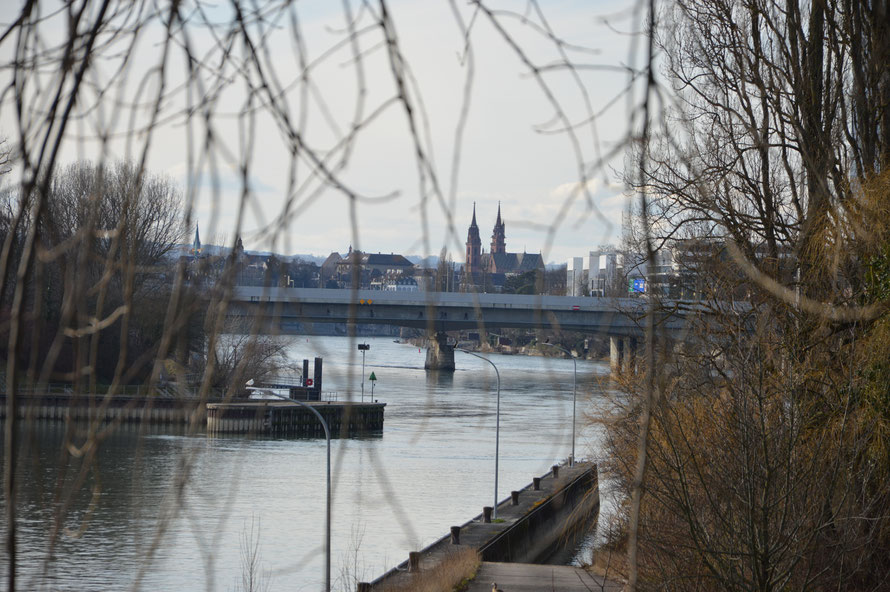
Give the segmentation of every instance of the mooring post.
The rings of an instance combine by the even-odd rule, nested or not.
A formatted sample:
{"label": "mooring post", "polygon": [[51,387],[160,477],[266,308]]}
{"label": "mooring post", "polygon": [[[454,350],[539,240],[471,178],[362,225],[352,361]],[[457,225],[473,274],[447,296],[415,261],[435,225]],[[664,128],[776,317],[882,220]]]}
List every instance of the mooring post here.
{"label": "mooring post", "polygon": [[451,526],[450,530],[451,532],[451,543],[456,545],[460,544],[460,536],[461,526]]}
{"label": "mooring post", "polygon": [[553,465],[552,468],[552,474],[554,479],[558,478],[559,474],[559,465]]}
{"label": "mooring post", "polygon": [[420,571],[421,552],[409,552],[409,572],[414,573]]}
{"label": "mooring post", "polygon": [[491,520],[493,508],[488,506],[484,506],[486,507],[483,507],[483,522],[486,523],[491,523]]}
{"label": "mooring post", "polygon": [[538,490],[540,490],[541,477],[533,477],[533,489],[537,491]]}
{"label": "mooring post", "polygon": [[511,497],[512,505],[516,507],[519,503],[519,491],[511,491]]}

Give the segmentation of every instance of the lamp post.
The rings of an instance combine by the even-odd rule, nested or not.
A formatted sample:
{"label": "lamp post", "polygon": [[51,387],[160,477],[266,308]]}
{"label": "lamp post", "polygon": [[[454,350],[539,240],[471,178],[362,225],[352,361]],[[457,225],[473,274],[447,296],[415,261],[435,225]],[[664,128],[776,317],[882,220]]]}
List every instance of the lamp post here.
{"label": "lamp post", "polygon": [[326,515],[325,538],[325,592],[331,592],[330,580],[331,568],[331,439],[329,426],[327,422],[319,412],[313,407],[301,401],[284,396],[266,389],[255,389],[261,392],[308,409],[316,416],[321,423],[325,433],[327,449],[326,468]]}
{"label": "lamp post", "polygon": [[366,343],[362,344],[358,344],[357,349],[362,352],[362,368],[361,391],[361,400],[363,403],[364,395],[364,383],[365,361],[365,352],[370,349],[370,345]]}
{"label": "lamp post", "polygon": [[576,393],[577,373],[576,358],[570,351],[558,345],[546,342],[542,345],[553,347],[562,351],[570,356],[573,362],[573,398],[572,431],[572,448],[569,466],[573,467],[575,460],[575,435],[576,413]]}
{"label": "lamp post", "polygon": [[496,373],[497,383],[496,429],[495,469],[494,480],[494,493],[493,518],[497,519],[498,493],[498,480],[499,458],[499,426],[500,404],[500,381],[499,372],[496,366],[491,360],[476,353],[461,348],[455,347],[454,349],[468,354],[474,356],[487,362],[493,367]]}

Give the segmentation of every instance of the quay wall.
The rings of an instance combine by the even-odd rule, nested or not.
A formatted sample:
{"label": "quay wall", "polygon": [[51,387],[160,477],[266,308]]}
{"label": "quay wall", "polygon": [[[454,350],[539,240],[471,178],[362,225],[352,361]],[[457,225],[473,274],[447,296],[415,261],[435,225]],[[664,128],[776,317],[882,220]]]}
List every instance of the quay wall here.
{"label": "quay wall", "polygon": [[[596,465],[578,475],[529,511],[505,530],[494,537],[479,549],[483,560],[494,562],[537,563],[545,561],[586,532],[586,528],[599,511],[599,496]],[[527,486],[523,491],[529,491],[532,486]]]}
{"label": "quay wall", "polygon": [[408,559],[371,582],[358,584],[358,591],[381,591],[410,589],[414,577],[449,559],[455,551],[466,548],[477,549],[483,561],[500,562],[541,563],[550,561],[561,552],[569,550],[598,517],[599,501],[597,466],[591,463],[576,463],[575,467],[555,466],[548,474],[534,478],[533,482],[499,503],[496,520],[491,520],[491,508],[484,508],[483,512],[461,525],[451,527],[451,532],[417,552],[412,552]]}
{"label": "quay wall", "polygon": [[[200,406],[195,402],[155,397],[126,397],[118,396],[107,399],[100,395],[94,396],[52,393],[44,395],[34,394],[17,396],[17,415],[20,419],[27,420],[115,421],[127,423],[143,422],[155,424],[184,425],[188,423]],[[0,394],[0,420],[6,417],[6,394]]]}
{"label": "quay wall", "polygon": [[[21,420],[70,421],[91,421],[164,425],[187,425],[194,419],[202,421],[205,414],[207,434],[240,434],[307,437],[324,437],[323,427],[314,414],[307,409],[286,401],[249,401],[201,404],[195,400],[155,397],[114,396],[106,399],[101,395],[76,395],[68,393],[17,395],[17,415]],[[333,437],[382,432],[385,403],[358,403],[309,402],[328,422]],[[0,421],[6,417],[6,394],[0,394]]]}

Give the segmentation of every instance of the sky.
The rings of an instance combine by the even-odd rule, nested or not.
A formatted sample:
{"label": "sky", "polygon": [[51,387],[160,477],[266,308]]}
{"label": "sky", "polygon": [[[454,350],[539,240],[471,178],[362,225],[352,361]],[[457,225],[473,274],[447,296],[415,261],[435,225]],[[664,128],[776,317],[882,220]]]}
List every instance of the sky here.
{"label": "sky", "polygon": [[[626,2],[551,0],[539,4],[553,35],[567,42],[560,52],[533,7],[525,2],[494,1],[496,23],[511,37],[507,41],[488,16],[469,3],[434,0],[388,2],[416,123],[438,190],[420,182],[416,153],[404,105],[392,100],[397,90],[383,33],[368,10],[350,4],[359,35],[351,46],[342,2],[306,0],[290,11],[266,13],[265,45],[260,47],[264,72],[283,89],[273,94],[288,123],[271,114],[256,75],[243,76],[244,44],[235,44],[228,63],[220,65],[217,39],[192,11],[188,38],[193,56],[202,56],[196,83],[187,84],[182,45],[171,48],[163,72],[164,96],[147,151],[147,169],[170,177],[182,190],[191,208],[189,235],[198,222],[204,242],[231,244],[240,234],[246,249],[324,255],[351,247],[373,252],[437,256],[444,246],[455,261],[463,261],[466,236],[474,205],[486,251],[499,204],[506,227],[507,251],[543,252],[546,261],[559,263],[620,239],[621,219],[628,199],[620,178],[632,99],[622,94],[631,79],[625,68],[633,59],[634,4]],[[159,84],[164,28],[155,20],[125,52],[111,42],[90,76],[89,90],[63,143],[60,161],[137,158],[147,137],[132,131],[149,121]],[[336,171],[338,189],[312,176],[306,150],[294,154],[286,128],[298,130],[303,147],[334,164],[343,153],[336,148],[352,127],[360,97],[364,116],[375,115],[357,131],[346,165]],[[21,130],[9,91],[0,102],[0,131],[14,149]],[[54,73],[40,75],[44,87],[26,102],[34,141]],[[205,19],[222,23],[232,16],[225,3],[206,6]],[[49,37],[64,32],[64,20],[49,18],[41,33]],[[466,114],[455,175],[455,140],[464,107]],[[125,78],[113,76],[123,53],[128,59]],[[13,47],[9,40],[0,47],[0,56],[8,65]],[[565,120],[558,120],[548,94],[563,109]],[[213,108],[188,108],[209,96]],[[559,130],[566,121],[574,125],[574,138]],[[555,65],[567,59],[582,67],[572,70]],[[588,199],[578,191],[584,169]],[[470,31],[464,38],[454,11]],[[3,85],[10,85],[10,69],[3,69]],[[540,80],[530,73],[529,62],[539,69]],[[466,89],[467,72],[472,72],[472,87]],[[299,37],[290,19],[297,16]],[[529,63],[516,54],[519,46]]]}

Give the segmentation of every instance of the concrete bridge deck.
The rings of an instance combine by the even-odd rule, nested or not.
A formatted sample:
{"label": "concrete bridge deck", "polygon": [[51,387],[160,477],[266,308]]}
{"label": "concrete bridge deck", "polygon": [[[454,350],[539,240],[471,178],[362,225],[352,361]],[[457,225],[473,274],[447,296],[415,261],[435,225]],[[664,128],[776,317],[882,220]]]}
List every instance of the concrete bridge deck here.
{"label": "concrete bridge deck", "polygon": [[[303,334],[316,323],[379,324],[425,329],[431,337],[425,368],[450,371],[455,368],[453,350],[446,335],[447,331],[476,330],[481,333],[493,328],[545,329],[583,332],[610,337],[612,369],[633,368],[637,341],[644,336],[645,318],[650,308],[647,298],[612,298],[444,292],[391,292],[375,290],[341,290],[306,288],[235,287],[228,303],[227,315],[259,322],[261,330],[281,334]],[[686,340],[691,318],[706,310],[699,304],[684,302],[660,302],[655,314],[659,335],[676,340]]]}
{"label": "concrete bridge deck", "polygon": [[[642,319],[647,311],[648,301],[641,298],[605,298],[538,295],[492,294],[436,292],[395,292],[364,290],[336,290],[328,289],[235,287],[227,312],[232,316],[254,317],[260,315],[285,333],[295,324],[331,323],[384,324],[425,329],[431,332],[462,330],[484,330],[488,328],[559,329],[625,337],[639,337],[643,335]],[[659,329],[676,335],[685,330],[688,310],[669,304],[659,312]]]}

